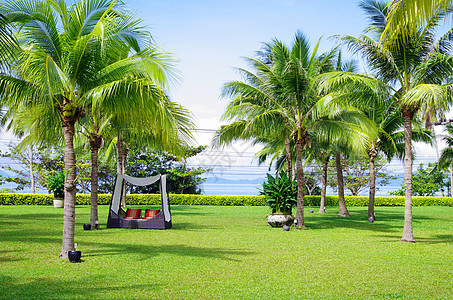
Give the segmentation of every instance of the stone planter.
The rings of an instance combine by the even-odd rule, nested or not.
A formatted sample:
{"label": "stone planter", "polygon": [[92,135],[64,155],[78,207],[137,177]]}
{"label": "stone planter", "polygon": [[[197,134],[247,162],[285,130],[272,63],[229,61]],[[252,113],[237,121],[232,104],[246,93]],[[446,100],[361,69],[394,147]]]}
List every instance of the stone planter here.
{"label": "stone planter", "polygon": [[291,214],[281,213],[274,213],[268,216],[268,223],[273,227],[282,227],[285,225],[291,226],[294,222],[294,218]]}
{"label": "stone planter", "polygon": [[55,208],[63,208],[64,206],[64,199],[62,198],[54,198],[53,200],[53,204]]}

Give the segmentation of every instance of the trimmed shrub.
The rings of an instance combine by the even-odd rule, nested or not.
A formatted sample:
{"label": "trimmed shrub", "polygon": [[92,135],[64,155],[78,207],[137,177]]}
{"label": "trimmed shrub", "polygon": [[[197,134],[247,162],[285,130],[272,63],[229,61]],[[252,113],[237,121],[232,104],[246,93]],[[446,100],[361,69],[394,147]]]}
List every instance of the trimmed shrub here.
{"label": "trimmed shrub", "polygon": [[[171,205],[204,205],[227,206],[266,206],[265,196],[240,196],[218,195],[202,195],[180,194],[169,194],[169,201]],[[53,205],[53,195],[49,194],[18,194],[0,193],[0,205],[22,205],[26,204],[33,205]],[[424,197],[414,196],[412,199],[413,206],[453,206],[453,197]],[[160,205],[160,194],[128,194],[127,199],[127,205]],[[375,202],[375,206],[404,206],[404,197],[376,197]],[[350,196],[345,196],[346,206],[368,206],[368,197],[360,196],[356,197]],[[304,196],[304,206],[320,206],[320,196]],[[76,205],[90,205],[90,194],[77,194],[76,199]],[[98,194],[98,205],[109,205],[111,200],[111,194]],[[326,196],[326,206],[338,206],[338,200],[337,196]]]}
{"label": "trimmed shrub", "polygon": [[20,194],[12,193],[14,194],[6,193],[0,193],[0,204],[5,205],[23,205],[27,204],[32,205],[53,205],[53,194]]}

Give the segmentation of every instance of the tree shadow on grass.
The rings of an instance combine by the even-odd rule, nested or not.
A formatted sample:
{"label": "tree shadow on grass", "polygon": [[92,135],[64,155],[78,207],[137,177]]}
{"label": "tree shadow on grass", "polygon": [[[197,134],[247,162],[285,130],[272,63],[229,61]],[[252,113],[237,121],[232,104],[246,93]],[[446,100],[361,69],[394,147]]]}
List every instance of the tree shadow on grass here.
{"label": "tree shadow on grass", "polygon": [[43,229],[29,228],[23,229],[25,228],[13,229],[14,230],[5,231],[0,229],[1,241],[4,242],[15,242],[38,243],[44,243],[48,244],[53,243],[61,243],[61,232],[60,228],[56,229],[56,228]]}
{"label": "tree shadow on grass", "polygon": [[29,213],[27,214],[22,213],[18,214],[4,214],[0,215],[0,221],[7,220],[55,220],[62,221],[63,215],[63,213],[59,214],[54,214],[34,213]]}
{"label": "tree shadow on grass", "polygon": [[[417,237],[417,235],[415,231],[414,238],[416,243],[429,244],[453,244],[453,235],[433,235],[430,237]],[[396,240],[400,240],[402,235],[402,231],[397,234],[387,234],[377,235],[377,237],[384,238],[386,239],[382,242],[393,242]]]}
{"label": "tree shadow on grass", "polygon": [[4,276],[0,275],[0,299],[96,299],[106,293],[116,292],[119,300],[123,294],[128,296],[125,298],[139,297],[139,295],[130,294],[140,292],[143,299],[152,297],[152,292],[162,288],[162,284],[157,283],[143,284],[133,284],[133,282],[119,286],[100,284],[98,278],[92,277],[87,277],[79,278],[68,276],[65,280],[53,279],[55,280],[43,279],[35,279],[31,282],[21,283],[16,278],[9,276]]}
{"label": "tree shadow on grass", "polygon": [[[176,231],[184,231],[207,230],[212,230],[220,228],[218,227],[209,225],[209,226],[194,222],[175,222],[172,219],[172,228],[165,230]],[[140,232],[147,232],[160,231],[157,229],[137,229],[115,228],[107,228],[105,223],[100,223],[100,230],[94,230],[84,231],[80,233],[85,235],[89,234],[98,235],[105,234],[109,234],[113,231],[117,231]],[[82,224],[76,224],[76,227],[82,227]]]}
{"label": "tree shadow on grass", "polygon": [[138,245],[124,244],[102,243],[91,243],[92,246],[103,250],[95,250],[84,256],[87,257],[95,256],[116,255],[120,256],[124,255],[137,254],[141,255],[143,259],[148,259],[163,254],[168,254],[180,256],[205,258],[226,260],[228,261],[239,262],[242,260],[230,256],[246,256],[255,254],[255,252],[237,249],[220,248],[198,247],[189,246],[181,244],[167,245]]}
{"label": "tree shadow on grass", "polygon": [[[16,254],[18,250],[12,251],[0,250],[0,263],[2,262],[6,262],[17,261],[22,260],[22,259],[14,257]],[[11,255],[9,254],[10,252],[11,254]]]}
{"label": "tree shadow on grass", "polygon": [[172,228],[169,230],[175,230],[179,231],[181,230],[185,231],[200,230],[209,230],[218,229],[219,227],[203,225],[198,223],[180,222],[175,222],[177,223],[172,223]]}
{"label": "tree shadow on grass", "polygon": [[[310,215],[306,216],[306,226],[310,229],[322,229],[345,228],[381,232],[390,232],[401,231],[403,228],[404,214],[386,211],[377,211],[376,216],[377,220],[371,224],[368,220],[367,211],[365,208],[363,211],[358,212],[352,211],[350,217],[339,217],[331,212],[323,214]],[[413,221],[415,223],[425,220],[432,219],[425,216],[414,216]]]}
{"label": "tree shadow on grass", "polygon": [[209,213],[203,212],[202,211],[201,207],[196,205],[189,206],[185,205],[177,205],[175,206],[171,206],[171,212],[172,214],[181,215],[196,215],[200,216],[205,215],[213,215],[213,213]]}

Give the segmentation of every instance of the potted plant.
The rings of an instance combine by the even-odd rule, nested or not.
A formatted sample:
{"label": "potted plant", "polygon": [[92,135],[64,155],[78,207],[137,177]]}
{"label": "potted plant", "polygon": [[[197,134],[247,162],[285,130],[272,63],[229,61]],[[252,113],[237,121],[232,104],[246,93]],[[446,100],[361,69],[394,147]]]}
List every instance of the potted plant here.
{"label": "potted plant", "polygon": [[267,205],[271,208],[271,213],[268,219],[268,223],[273,227],[282,227],[285,225],[290,225],[294,222],[294,218],[292,215],[292,209],[296,206],[297,202],[296,198],[297,196],[297,184],[295,180],[291,181],[283,170],[282,172],[276,174],[275,178],[268,174],[267,175],[267,182],[263,183],[263,187],[260,194],[265,196]]}
{"label": "potted plant", "polygon": [[62,171],[57,173],[53,176],[49,178],[48,184],[48,188],[50,192],[53,192],[54,196],[54,198],[53,203],[55,208],[62,208],[64,203],[64,185],[65,177],[63,172]]}

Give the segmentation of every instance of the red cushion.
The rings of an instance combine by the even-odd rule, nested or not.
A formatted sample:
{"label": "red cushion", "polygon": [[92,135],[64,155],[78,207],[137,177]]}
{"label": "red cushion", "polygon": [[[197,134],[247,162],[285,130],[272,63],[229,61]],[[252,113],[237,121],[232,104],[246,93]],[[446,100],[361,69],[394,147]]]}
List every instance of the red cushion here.
{"label": "red cushion", "polygon": [[157,215],[160,211],[159,209],[146,209],[145,214],[145,219],[152,218]]}
{"label": "red cushion", "polygon": [[140,219],[141,217],[141,209],[130,209],[128,208],[126,212],[126,214],[125,218],[128,219]]}

